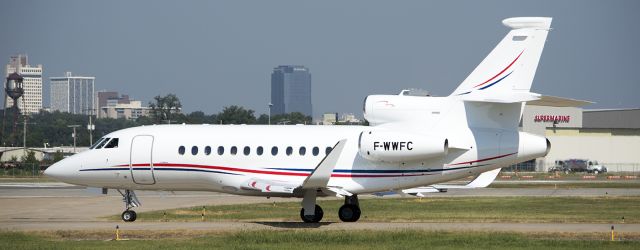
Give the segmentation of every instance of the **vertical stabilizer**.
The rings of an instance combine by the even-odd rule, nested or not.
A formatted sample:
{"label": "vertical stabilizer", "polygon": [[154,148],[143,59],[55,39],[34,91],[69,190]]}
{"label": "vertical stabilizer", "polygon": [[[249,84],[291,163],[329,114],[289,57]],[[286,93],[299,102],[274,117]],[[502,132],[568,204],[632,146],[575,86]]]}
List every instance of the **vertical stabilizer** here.
{"label": "vertical stabilizer", "polygon": [[510,93],[517,92],[523,92],[528,93],[531,87],[533,80],[552,20],[552,18],[544,17],[517,17],[503,20],[502,23],[512,29],[491,52],[473,71],[452,94],[452,96],[461,96],[470,94],[477,97],[482,96],[488,97],[495,96],[503,96]]}

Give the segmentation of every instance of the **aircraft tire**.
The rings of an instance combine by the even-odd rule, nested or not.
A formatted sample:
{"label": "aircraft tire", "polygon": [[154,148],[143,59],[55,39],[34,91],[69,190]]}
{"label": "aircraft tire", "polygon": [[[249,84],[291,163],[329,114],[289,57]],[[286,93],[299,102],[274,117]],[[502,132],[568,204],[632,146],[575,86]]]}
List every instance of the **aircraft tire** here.
{"label": "aircraft tire", "polygon": [[306,223],[317,223],[321,221],[323,217],[323,212],[322,208],[318,205],[316,203],[315,208],[315,214],[311,216],[312,215],[309,215],[305,216],[304,212],[304,208],[301,209],[300,214],[302,220]]}
{"label": "aircraft tire", "polygon": [[355,222],[360,219],[361,212],[360,207],[352,204],[346,204],[342,206],[341,206],[338,212],[339,217],[341,221],[346,222]]}
{"label": "aircraft tire", "polygon": [[126,222],[132,222],[136,220],[137,219],[137,215],[135,211],[131,210],[127,210],[123,212],[121,216],[122,220]]}

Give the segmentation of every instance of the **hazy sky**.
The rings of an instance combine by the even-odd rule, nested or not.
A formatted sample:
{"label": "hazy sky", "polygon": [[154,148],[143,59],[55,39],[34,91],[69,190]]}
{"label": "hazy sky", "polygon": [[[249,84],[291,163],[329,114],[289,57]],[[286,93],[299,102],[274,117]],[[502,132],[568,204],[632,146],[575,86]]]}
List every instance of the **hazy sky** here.
{"label": "hazy sky", "polygon": [[312,1],[38,1],[4,1],[0,13],[0,62],[4,65],[14,53],[28,53],[31,65],[44,64],[44,106],[49,106],[49,77],[62,76],[65,71],[87,76],[96,76],[96,90],[115,90],[148,102],[153,96],[174,93],[181,98],[185,111],[219,112],[224,106],[241,105],[265,114],[270,97],[270,73],[275,66],[286,64],[306,65],[312,73],[313,107],[316,119],[323,112],[351,112],[361,117],[362,100],[369,94],[397,94],[402,88],[415,87],[425,89],[436,95],[449,95],[509,30],[500,23],[502,19],[515,16],[549,16],[554,18],[532,91],[545,94],[589,100],[597,103],[587,108],[640,108],[640,27],[640,1]]}

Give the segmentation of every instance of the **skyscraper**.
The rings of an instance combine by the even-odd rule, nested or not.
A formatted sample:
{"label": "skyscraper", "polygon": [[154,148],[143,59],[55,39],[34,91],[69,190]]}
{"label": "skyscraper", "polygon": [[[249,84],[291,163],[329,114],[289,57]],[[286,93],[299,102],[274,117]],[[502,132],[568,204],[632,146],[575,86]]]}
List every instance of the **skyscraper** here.
{"label": "skyscraper", "polygon": [[308,69],[304,66],[290,65],[277,66],[271,75],[271,102],[273,106],[271,109],[271,114],[273,115],[296,112],[299,112],[307,116],[312,116],[311,87],[311,75]]}
{"label": "skyscraper", "polygon": [[72,72],[66,72],[66,76],[62,77],[50,77],[51,89],[51,111],[57,111],[66,112],[74,114],[96,114],[95,96],[94,87],[95,77],[72,76]]}
{"label": "skyscraper", "polygon": [[[18,101],[18,106],[22,114],[29,114],[38,113],[42,108],[42,78],[43,68],[41,64],[34,67],[29,65],[27,55],[19,55],[11,56],[9,64],[6,64],[5,77],[14,72],[20,74],[24,79],[23,84],[24,94]],[[7,108],[12,107],[13,103],[12,99],[8,97],[5,98],[4,107]],[[4,85],[4,78],[3,83]]]}

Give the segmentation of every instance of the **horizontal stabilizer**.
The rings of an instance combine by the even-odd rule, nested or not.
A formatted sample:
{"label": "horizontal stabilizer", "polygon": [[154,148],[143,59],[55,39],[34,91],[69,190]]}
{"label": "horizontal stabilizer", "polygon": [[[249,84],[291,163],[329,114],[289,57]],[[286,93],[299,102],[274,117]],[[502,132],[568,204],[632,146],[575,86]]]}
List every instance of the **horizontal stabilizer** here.
{"label": "horizontal stabilizer", "polygon": [[594,103],[589,101],[566,98],[543,95],[531,92],[512,92],[510,93],[493,93],[488,95],[471,93],[467,95],[461,96],[461,100],[472,102],[504,103],[516,103],[525,102],[529,105],[559,107],[580,107]]}
{"label": "horizontal stabilizer", "polygon": [[588,105],[594,103],[589,101],[566,98],[551,96],[540,96],[540,98],[536,100],[530,101],[527,102],[527,105],[541,106],[562,107],[580,107]]}
{"label": "horizontal stabilizer", "polygon": [[540,94],[529,92],[503,92],[503,93],[481,94],[471,93],[467,95],[461,96],[461,99],[465,101],[476,102],[503,103],[514,103],[527,102],[536,100],[540,99]]}

